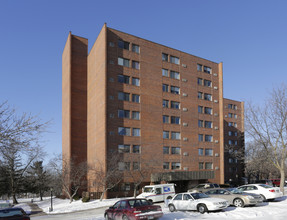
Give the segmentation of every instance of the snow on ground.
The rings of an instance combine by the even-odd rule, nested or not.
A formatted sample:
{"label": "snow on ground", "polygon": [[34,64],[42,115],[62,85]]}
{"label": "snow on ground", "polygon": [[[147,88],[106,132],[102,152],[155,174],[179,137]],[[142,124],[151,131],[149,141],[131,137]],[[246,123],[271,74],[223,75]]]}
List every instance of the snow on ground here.
{"label": "snow on ground", "polygon": [[[282,220],[287,218],[287,196],[283,197],[272,202],[265,202],[254,207],[236,208],[231,206],[222,211],[201,214],[197,212],[183,212],[179,211],[177,212],[171,213],[166,206],[162,204],[164,215],[160,220],[176,220],[201,219],[251,219],[270,220],[274,219],[278,220]],[[50,198],[45,198],[44,201],[39,201],[39,199],[34,199],[35,203],[48,214],[52,214],[69,213],[77,211],[81,211],[91,209],[110,206],[120,199],[107,199],[100,202],[99,200],[95,200],[85,203],[80,200],[70,203],[68,199],[64,200],[63,199],[53,198],[53,212],[49,212],[50,202]],[[16,206],[22,207],[26,211],[31,212],[30,207],[25,203],[31,201],[31,199],[27,200],[19,200],[20,204]],[[93,216],[98,220],[103,220],[103,212],[101,215]]]}

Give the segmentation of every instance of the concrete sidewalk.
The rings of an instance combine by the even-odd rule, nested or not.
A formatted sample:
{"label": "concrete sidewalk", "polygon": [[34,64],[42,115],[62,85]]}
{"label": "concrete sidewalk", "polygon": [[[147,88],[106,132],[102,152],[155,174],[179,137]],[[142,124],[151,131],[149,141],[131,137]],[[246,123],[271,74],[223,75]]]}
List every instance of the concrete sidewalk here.
{"label": "concrete sidewalk", "polygon": [[31,209],[30,217],[31,216],[32,217],[39,216],[48,215],[41,209],[40,209],[38,205],[34,203],[27,203]]}

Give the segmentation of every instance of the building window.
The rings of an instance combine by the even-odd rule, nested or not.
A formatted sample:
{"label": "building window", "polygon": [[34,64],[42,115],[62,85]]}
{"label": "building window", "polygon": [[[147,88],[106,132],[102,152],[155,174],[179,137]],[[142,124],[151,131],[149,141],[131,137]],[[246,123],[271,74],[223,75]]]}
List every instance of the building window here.
{"label": "building window", "polygon": [[204,127],[207,128],[212,128],[212,122],[210,121],[205,121],[204,123]]}
{"label": "building window", "polygon": [[180,140],[180,132],[171,132],[171,139],[178,140]]}
{"label": "building window", "polygon": [[213,169],[213,163],[211,162],[206,162],[205,165],[205,169]]}
{"label": "building window", "polygon": [[205,135],[205,142],[212,142],[213,138],[212,135]]}
{"label": "building window", "polygon": [[140,69],[140,63],[137,61],[132,61],[132,68],[136,69]]}
{"label": "building window", "polygon": [[129,50],[129,47],[130,43],[125,41],[119,40],[118,41],[118,47],[120,48]]}
{"label": "building window", "polygon": [[133,162],[133,170],[140,170],[140,163],[138,162]]}
{"label": "building window", "polygon": [[213,149],[205,149],[205,156],[213,156]]}
{"label": "building window", "polygon": [[198,99],[203,99],[203,93],[202,92],[198,92]]}
{"label": "building window", "polygon": [[211,115],[212,113],[212,108],[206,107],[204,109],[204,113],[207,114]]}
{"label": "building window", "polygon": [[180,117],[172,116],[171,117],[171,124],[180,124]]}
{"label": "building window", "polygon": [[180,103],[175,101],[171,101],[171,108],[176,109],[180,109]]}
{"label": "building window", "polygon": [[203,79],[199,78],[197,80],[197,84],[199,85],[203,85]]}
{"label": "building window", "polygon": [[200,170],[204,169],[204,163],[203,162],[199,162],[199,168]]}
{"label": "building window", "polygon": [[231,127],[233,126],[233,122],[228,122],[228,126]]}
{"label": "building window", "polygon": [[171,165],[171,169],[174,170],[180,170],[181,168],[181,163],[179,162],[172,162]]}
{"label": "building window", "polygon": [[180,63],[179,58],[174,56],[170,56],[170,62],[175,64],[179,64]]}
{"label": "building window", "polygon": [[209,80],[204,80],[204,86],[208,87],[212,87],[212,82]]}
{"label": "building window", "polygon": [[118,134],[124,136],[130,136],[130,128],[124,127],[118,127]]}
{"label": "building window", "polygon": [[132,111],[132,119],[139,120],[140,120],[140,112],[136,111]]}
{"label": "building window", "polygon": [[203,120],[198,120],[198,127],[203,127]]}
{"label": "building window", "polygon": [[168,108],[169,106],[169,101],[167,100],[163,100],[163,108]]}
{"label": "building window", "polygon": [[228,117],[231,118],[233,117],[233,114],[232,113],[228,113]]}
{"label": "building window", "polygon": [[133,128],[132,131],[132,136],[140,136],[140,129],[138,128]]}
{"label": "building window", "polygon": [[130,116],[130,111],[128,110],[118,110],[118,118],[128,118],[129,120]]}
{"label": "building window", "polygon": [[198,106],[198,113],[203,113],[203,106]]}
{"label": "building window", "polygon": [[204,100],[212,101],[212,95],[210,94],[204,93]]}
{"label": "building window", "polygon": [[232,131],[228,131],[228,135],[231,136],[232,136],[233,131],[232,133]]}
{"label": "building window", "polygon": [[164,76],[168,77],[168,70],[166,69],[162,69],[162,76]]}
{"label": "building window", "polygon": [[118,145],[118,152],[121,153],[130,153],[130,145]]}
{"label": "building window", "polygon": [[238,136],[238,133],[236,132],[234,132],[234,136]]}
{"label": "building window", "polygon": [[169,154],[169,147],[168,146],[164,146],[163,149],[163,154]]}
{"label": "building window", "polygon": [[203,134],[198,134],[198,140],[199,142],[203,142]]}
{"label": "building window", "polygon": [[169,116],[165,115],[163,115],[163,123],[169,123]]}
{"label": "building window", "polygon": [[171,154],[178,154],[178,156],[181,152],[181,148],[179,147],[171,147]]}
{"label": "building window", "polygon": [[134,94],[132,94],[132,102],[140,103],[140,95]]}
{"label": "building window", "polygon": [[139,45],[133,44],[132,45],[132,50],[133,52],[140,53],[140,49]]}
{"label": "building window", "polygon": [[118,65],[128,67],[130,66],[129,61],[129,59],[121,58],[119,56],[118,61]]}
{"label": "building window", "polygon": [[204,66],[204,72],[210,74],[211,74],[211,68],[206,66]]}
{"label": "building window", "polygon": [[165,170],[169,170],[170,168],[169,167],[170,163],[168,162],[163,162],[163,169]]}
{"label": "building window", "polygon": [[180,79],[180,75],[179,72],[174,71],[170,71],[170,78],[176,79]]}
{"label": "building window", "polygon": [[164,61],[168,61],[168,54],[162,53],[162,60]]}
{"label": "building window", "polygon": [[203,156],[204,151],[203,148],[199,148],[198,150],[198,154],[199,156]]}
{"label": "building window", "polygon": [[168,92],[168,89],[169,85],[165,84],[163,84],[162,87],[163,92]]}
{"label": "building window", "polygon": [[175,86],[171,86],[170,91],[171,93],[176,94],[180,94],[180,88]]}
{"label": "building window", "polygon": [[119,92],[118,93],[118,100],[125,101],[129,101],[130,97],[130,94],[129,93]]}
{"label": "building window", "polygon": [[197,64],[197,71],[202,71],[202,67],[204,67],[200,64]]}
{"label": "building window", "polygon": [[229,158],[229,163],[233,163],[233,159],[231,158]]}
{"label": "building window", "polygon": [[132,81],[132,85],[139,86],[140,86],[140,79],[138,78],[134,78],[133,76]]}
{"label": "building window", "polygon": [[233,109],[233,105],[232,104],[228,104],[228,109]]}
{"label": "building window", "polygon": [[237,119],[237,114],[234,114],[234,118]]}
{"label": "building window", "polygon": [[163,131],[163,139],[169,139],[169,131]]}
{"label": "building window", "polygon": [[130,83],[130,77],[128,76],[122,75],[118,75],[118,82],[128,84]]}
{"label": "building window", "polygon": [[132,150],[133,153],[139,154],[140,152],[140,145],[133,145]]}
{"label": "building window", "polygon": [[235,127],[237,128],[237,123],[235,121],[234,126]]}

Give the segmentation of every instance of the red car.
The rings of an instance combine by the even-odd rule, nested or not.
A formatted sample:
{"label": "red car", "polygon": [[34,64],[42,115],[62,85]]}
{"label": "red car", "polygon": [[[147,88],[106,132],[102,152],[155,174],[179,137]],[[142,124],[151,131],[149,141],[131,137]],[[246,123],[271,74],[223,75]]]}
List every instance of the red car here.
{"label": "red car", "polygon": [[153,205],[152,203],[145,199],[127,199],[125,200],[121,200],[117,202],[106,210],[104,215],[106,220],[144,220],[157,219],[161,217],[162,217],[163,213],[160,205]]}
{"label": "red car", "polygon": [[0,212],[0,220],[11,220],[9,219],[14,220],[30,220],[30,218],[22,208],[8,208],[4,209],[1,209]]}

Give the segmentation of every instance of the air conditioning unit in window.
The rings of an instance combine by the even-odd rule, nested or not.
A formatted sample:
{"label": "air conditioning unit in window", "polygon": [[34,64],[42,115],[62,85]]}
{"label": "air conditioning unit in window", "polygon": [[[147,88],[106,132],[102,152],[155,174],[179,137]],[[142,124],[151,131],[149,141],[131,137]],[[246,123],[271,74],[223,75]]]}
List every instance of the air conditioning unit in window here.
{"label": "air conditioning unit in window", "polygon": [[219,170],[219,167],[215,167],[215,170]]}
{"label": "air conditioning unit in window", "polygon": [[218,157],[220,155],[217,153],[215,153],[215,157]]}
{"label": "air conditioning unit in window", "polygon": [[216,73],[212,74],[215,76],[218,76],[218,74]]}
{"label": "air conditioning unit in window", "polygon": [[186,112],[189,110],[187,108],[183,108],[183,111]]}
{"label": "air conditioning unit in window", "polygon": [[217,140],[213,141],[216,143],[219,143],[219,141]]}
{"label": "air conditioning unit in window", "polygon": [[219,88],[216,86],[214,86],[214,89],[217,90]]}
{"label": "air conditioning unit in window", "polygon": [[184,141],[188,141],[188,138],[184,137],[183,140]]}
{"label": "air conditioning unit in window", "polygon": [[213,128],[216,130],[220,129],[216,126]]}
{"label": "air conditioning unit in window", "polygon": [[182,65],[185,69],[187,66],[186,64],[182,64]]}
{"label": "air conditioning unit in window", "polygon": [[188,170],[188,167],[184,167],[184,170]]}
{"label": "air conditioning unit in window", "polygon": [[218,113],[214,113],[214,116],[218,116]]}
{"label": "air conditioning unit in window", "polygon": [[187,82],[187,79],[183,78],[182,80],[183,82]]}
{"label": "air conditioning unit in window", "polygon": [[185,93],[183,93],[183,96],[185,97],[189,96]]}
{"label": "air conditioning unit in window", "polygon": [[215,103],[218,103],[218,100],[214,100]]}
{"label": "air conditioning unit in window", "polygon": [[184,156],[188,156],[188,152],[184,152],[183,154]]}
{"label": "air conditioning unit in window", "polygon": [[188,123],[183,123],[183,126],[186,127],[188,126]]}

